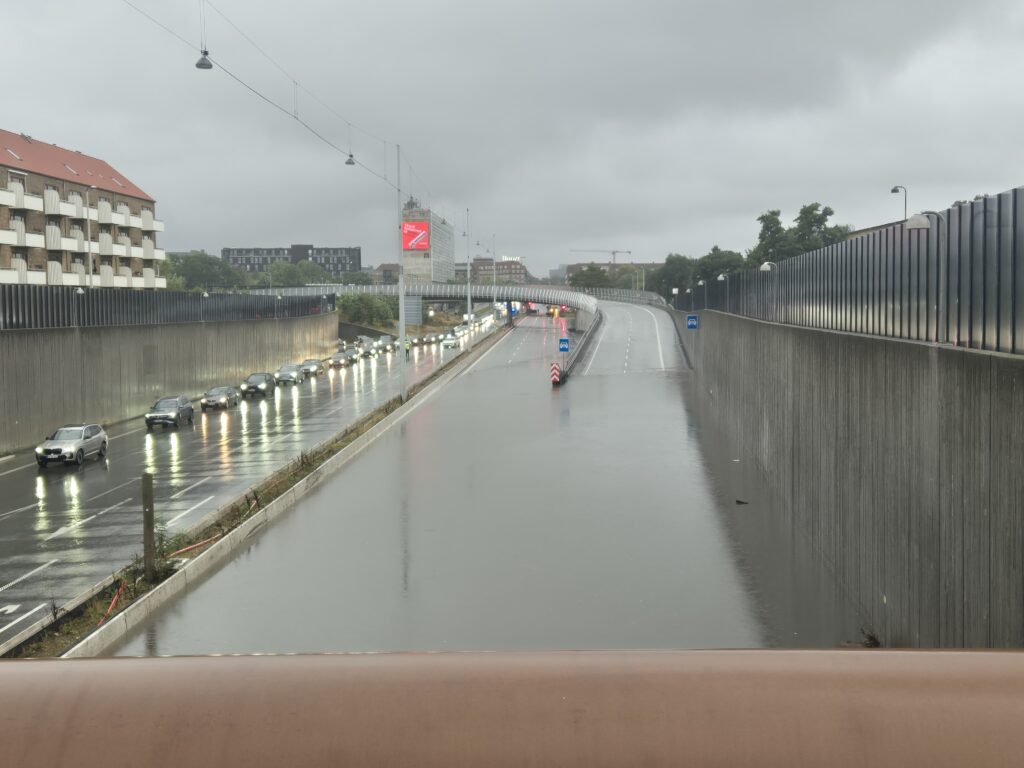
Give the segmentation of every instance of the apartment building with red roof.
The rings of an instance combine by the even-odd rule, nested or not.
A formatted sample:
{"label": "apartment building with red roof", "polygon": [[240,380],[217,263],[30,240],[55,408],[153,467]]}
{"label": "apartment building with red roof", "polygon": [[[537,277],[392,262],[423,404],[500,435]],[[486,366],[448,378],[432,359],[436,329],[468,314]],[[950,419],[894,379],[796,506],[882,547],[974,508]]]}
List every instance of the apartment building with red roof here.
{"label": "apartment building with red roof", "polygon": [[0,283],[163,289],[167,282],[160,274],[161,264],[167,256],[157,245],[157,234],[164,231],[164,223],[156,219],[156,200],[105,161],[22,135],[0,129]]}

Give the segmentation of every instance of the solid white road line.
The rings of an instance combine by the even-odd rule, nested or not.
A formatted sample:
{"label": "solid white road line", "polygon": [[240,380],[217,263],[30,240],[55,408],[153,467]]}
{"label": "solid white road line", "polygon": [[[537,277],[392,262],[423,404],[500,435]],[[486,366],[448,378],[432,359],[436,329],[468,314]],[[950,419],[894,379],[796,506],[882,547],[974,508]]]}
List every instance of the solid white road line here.
{"label": "solid white road line", "polygon": [[33,614],[46,607],[47,607],[47,602],[39,605],[35,608],[27,612],[18,618],[12,621],[0,629],[0,633],[4,632]]}
{"label": "solid white road line", "polygon": [[106,513],[121,506],[132,499],[126,499],[93,515],[76,522],[68,526],[63,526],[44,538],[44,540],[48,541],[58,536],[65,534]]}
{"label": "solid white road line", "polygon": [[0,588],[0,592],[2,592],[29,578],[35,574],[56,563],[59,562],[59,559],[53,559],[1,587]]}
{"label": "solid white road line", "polygon": [[24,465],[8,470],[4,472],[0,473],[0,477],[28,468],[30,468],[37,465],[34,463],[32,464]]}
{"label": "solid white road line", "polygon": [[211,478],[208,476],[198,481],[192,485],[185,488],[177,492],[168,498],[173,499],[177,498],[180,496],[206,482]]}
{"label": "solid white road line", "polygon": [[165,525],[169,526],[190,513],[199,507],[213,499],[215,495],[211,495],[191,507],[187,510],[174,517],[166,522]]}
{"label": "solid white road line", "polygon": [[583,375],[587,375],[588,374],[603,340],[608,326],[608,321],[606,320],[602,329],[601,334],[591,354],[591,356],[586,369],[584,370]]}
{"label": "solid white road line", "polygon": [[140,479],[141,478],[133,478],[110,489],[87,499],[87,501],[92,501],[102,497],[122,488]]}
{"label": "solid white road line", "polygon": [[21,512],[34,508],[38,506],[38,502],[32,504],[0,514],[0,520],[6,519],[8,517]]}
{"label": "solid white road line", "polygon": [[145,427],[141,427],[136,429],[113,436],[108,436],[108,440],[113,440],[142,431]]}
{"label": "solid white road line", "polygon": [[651,316],[654,323],[660,363],[662,371],[665,369],[665,363],[662,348],[659,326],[657,318],[651,310],[645,307],[639,307]]}

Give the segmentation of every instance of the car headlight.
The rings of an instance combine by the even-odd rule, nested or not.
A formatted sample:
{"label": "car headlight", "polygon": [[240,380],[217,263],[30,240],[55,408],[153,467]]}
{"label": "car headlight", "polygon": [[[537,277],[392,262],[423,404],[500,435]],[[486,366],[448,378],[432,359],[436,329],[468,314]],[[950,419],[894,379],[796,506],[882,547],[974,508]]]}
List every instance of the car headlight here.
{"label": "car headlight", "polygon": [[224,403],[228,402],[226,397],[221,397],[219,401],[219,402]]}
{"label": "car headlight", "polygon": [[37,454],[41,454],[45,451],[44,450],[42,447],[43,446],[38,446],[35,450],[35,451]]}
{"label": "car headlight", "polygon": [[204,404],[208,402],[207,399],[208,398],[203,397],[205,398],[201,398],[201,403],[205,403]]}
{"label": "car headlight", "polygon": [[244,383],[241,385],[241,389],[244,390],[248,389],[249,385],[245,383]]}
{"label": "car headlight", "polygon": [[266,389],[266,383],[262,383],[257,386],[261,389]]}

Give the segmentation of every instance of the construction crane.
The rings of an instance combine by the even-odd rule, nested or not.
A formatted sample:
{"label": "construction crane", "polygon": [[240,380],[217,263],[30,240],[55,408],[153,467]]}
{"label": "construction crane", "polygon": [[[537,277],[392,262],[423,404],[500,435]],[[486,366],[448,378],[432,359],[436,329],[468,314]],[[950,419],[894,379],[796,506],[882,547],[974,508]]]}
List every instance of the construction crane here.
{"label": "construction crane", "polygon": [[596,249],[571,249],[570,253],[602,253],[611,255],[611,262],[614,266],[616,263],[616,256],[620,254],[631,255],[631,250],[618,250]]}

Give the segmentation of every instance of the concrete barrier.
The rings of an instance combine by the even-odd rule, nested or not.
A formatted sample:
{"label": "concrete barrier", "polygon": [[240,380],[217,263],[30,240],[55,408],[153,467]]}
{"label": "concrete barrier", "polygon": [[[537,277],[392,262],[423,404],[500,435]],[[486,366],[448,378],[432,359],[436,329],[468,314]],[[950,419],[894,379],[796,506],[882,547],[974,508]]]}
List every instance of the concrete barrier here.
{"label": "concrete barrier", "polygon": [[337,317],[334,313],[304,317],[254,321],[192,323],[86,328],[4,331],[0,339],[0,453],[31,445],[61,424],[88,421],[110,424],[142,414],[160,395],[182,393],[197,396],[213,385],[236,384],[255,370],[273,370],[283,363],[311,356],[324,357],[336,351]]}
{"label": "concrete barrier", "polygon": [[1024,645],[1024,473],[1020,468],[1021,437],[1024,433],[1024,359],[1016,356],[766,323],[716,312],[700,312],[700,330],[685,329],[685,313],[671,312],[695,376],[693,413],[727,442],[734,454],[754,463],[770,490],[777,522],[806,541],[862,615],[867,625],[887,646],[934,647],[1018,647]]}

